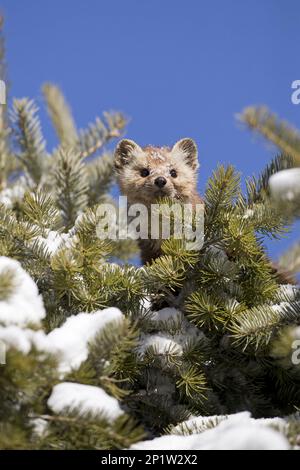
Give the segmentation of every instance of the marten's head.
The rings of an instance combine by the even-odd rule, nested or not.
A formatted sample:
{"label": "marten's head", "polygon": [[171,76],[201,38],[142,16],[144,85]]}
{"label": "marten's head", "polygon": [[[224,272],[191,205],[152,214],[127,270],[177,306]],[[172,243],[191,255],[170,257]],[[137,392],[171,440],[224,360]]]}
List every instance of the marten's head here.
{"label": "marten's head", "polygon": [[183,201],[184,202],[189,200],[191,195],[196,189],[197,177],[197,170],[199,166],[197,155],[197,147],[194,141],[188,138],[184,138],[177,142],[172,148],[166,147],[157,147],[149,146],[142,148],[132,140],[125,139],[120,141],[115,151],[115,166],[120,187],[122,194],[127,196],[128,200],[132,203],[137,202],[147,204],[153,203],[159,198],[165,196]]}

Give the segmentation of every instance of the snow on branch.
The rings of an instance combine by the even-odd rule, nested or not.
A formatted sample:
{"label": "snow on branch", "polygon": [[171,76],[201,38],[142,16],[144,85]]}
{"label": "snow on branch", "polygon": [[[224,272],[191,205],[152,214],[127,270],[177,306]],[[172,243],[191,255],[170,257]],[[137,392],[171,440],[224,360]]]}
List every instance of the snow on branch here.
{"label": "snow on branch", "polygon": [[57,414],[63,413],[67,409],[68,411],[77,410],[80,416],[91,415],[95,416],[100,415],[104,416],[108,420],[113,421],[124,413],[117,400],[109,395],[101,388],[94,386],[68,382],[65,382],[55,385],[47,403],[50,409]]}

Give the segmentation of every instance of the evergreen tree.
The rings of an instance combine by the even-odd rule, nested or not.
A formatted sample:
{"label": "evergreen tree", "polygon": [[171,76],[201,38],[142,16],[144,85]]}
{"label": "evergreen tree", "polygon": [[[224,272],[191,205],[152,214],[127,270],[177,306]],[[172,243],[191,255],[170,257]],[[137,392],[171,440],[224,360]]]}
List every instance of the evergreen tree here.
{"label": "evergreen tree", "polygon": [[[300,132],[286,122],[279,119],[275,114],[270,112],[266,107],[251,107],[244,110],[240,118],[248,127],[261,135],[278,148],[290,160],[290,164],[280,172],[271,178],[269,191],[271,194],[273,205],[286,216],[288,216],[288,222],[298,221],[300,214],[300,145]],[[284,253],[278,262],[281,269],[286,270],[295,274],[300,271],[300,241]]]}
{"label": "evergreen tree", "polygon": [[[58,87],[48,84],[43,87],[45,102],[59,140],[58,147],[50,151],[45,144],[35,102],[27,98],[13,100],[12,112],[7,117],[5,108],[1,109],[0,132],[1,189],[0,198],[0,343],[6,363],[0,366],[1,398],[0,421],[0,448],[5,449],[88,449],[127,448],[144,439],[162,435],[199,434],[220,424],[228,414],[249,410],[254,418],[289,416],[280,422],[271,421],[271,426],[285,436],[291,445],[296,445],[300,431],[297,410],[300,405],[300,368],[292,358],[295,339],[299,336],[300,306],[300,290],[296,285],[284,284],[265,253],[264,237],[276,238],[284,234],[291,219],[272,198],[269,189],[269,178],[280,171],[287,171],[297,164],[296,138],[286,128],[284,133],[289,154],[283,153],[276,157],[260,176],[247,180],[247,194],[242,194],[239,175],[233,167],[219,166],[208,181],[205,196],[205,242],[200,250],[189,251],[184,240],[168,239],[163,242],[163,255],[150,264],[139,268],[128,261],[137,253],[135,242],[102,240],[97,237],[98,205],[111,200],[110,189],[114,181],[112,155],[103,148],[124,133],[126,120],[121,113],[107,113],[83,131],[78,131],[69,106]],[[283,142],[282,129],[273,125],[273,135]],[[198,417],[191,429],[185,422],[192,416]]]}

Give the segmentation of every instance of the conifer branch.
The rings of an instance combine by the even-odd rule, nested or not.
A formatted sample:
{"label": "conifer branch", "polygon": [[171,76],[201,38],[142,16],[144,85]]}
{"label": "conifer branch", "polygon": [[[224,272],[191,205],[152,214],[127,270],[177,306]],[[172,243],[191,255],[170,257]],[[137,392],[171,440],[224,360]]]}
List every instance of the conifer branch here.
{"label": "conifer branch", "polygon": [[65,98],[58,86],[50,83],[45,83],[42,88],[43,93],[47,106],[48,113],[51,119],[51,120],[61,144],[68,146],[72,146],[77,142],[78,138],[76,126],[69,106],[65,99]]}
{"label": "conifer branch", "polygon": [[105,121],[104,121],[97,117],[94,123],[91,123],[86,130],[79,130],[79,136],[78,149],[82,158],[86,158],[94,154],[106,145],[111,140],[120,137],[127,123],[126,118],[120,113],[104,113]]}
{"label": "conifer branch", "polygon": [[45,146],[45,142],[41,132],[40,122],[37,113],[38,109],[32,100],[25,98],[21,99],[15,99],[13,103],[12,120],[14,124],[14,138],[19,151],[16,155],[21,162],[28,175],[36,185],[39,184],[43,174],[43,169],[45,165],[46,153]]}
{"label": "conifer branch", "polygon": [[[15,158],[10,149],[9,138],[11,131],[8,124],[7,108],[7,104],[1,104],[0,109],[0,190],[3,190],[7,185],[7,180],[10,174],[14,169],[16,165]],[[3,16],[0,19],[0,78],[4,81],[6,90],[6,103],[8,99],[8,87],[7,66],[5,57],[6,53],[5,48],[5,42],[3,34]]]}
{"label": "conifer branch", "polygon": [[32,194],[29,192],[25,193],[23,202],[22,209],[24,213],[24,218],[34,224],[44,229],[50,229],[54,230],[61,227],[62,223],[61,216],[58,209],[55,204],[54,200],[47,194],[40,190]]}
{"label": "conifer branch", "polygon": [[108,153],[104,153],[101,157],[96,159],[91,162],[86,166],[89,185],[89,202],[91,206],[97,203],[105,196],[114,180],[114,173],[113,156]]}
{"label": "conifer branch", "polygon": [[247,196],[248,194],[247,202],[250,207],[255,203],[264,202],[269,193],[269,180],[271,176],[280,171],[294,167],[293,166],[293,158],[286,154],[280,154],[275,157],[265,168],[259,177],[259,178],[254,177],[250,178],[246,181],[247,189]]}
{"label": "conifer branch", "polygon": [[266,107],[247,107],[238,117],[239,120],[247,125],[250,129],[259,133],[269,141],[274,144],[286,154],[292,156],[296,164],[300,164],[300,136],[299,132],[284,121],[280,121],[276,115],[271,113]]}
{"label": "conifer branch", "polygon": [[57,153],[55,158],[54,175],[55,186],[57,206],[61,211],[65,226],[67,230],[73,226],[78,215],[87,207],[88,201],[88,186],[86,170],[79,154],[72,151],[61,148]]}

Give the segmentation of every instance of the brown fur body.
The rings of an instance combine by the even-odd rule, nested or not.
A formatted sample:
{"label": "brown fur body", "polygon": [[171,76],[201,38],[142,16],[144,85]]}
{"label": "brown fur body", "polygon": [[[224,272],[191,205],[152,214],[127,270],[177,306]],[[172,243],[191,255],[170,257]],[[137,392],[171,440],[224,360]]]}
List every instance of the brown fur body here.
{"label": "brown fur body", "polygon": [[[204,203],[197,191],[197,176],[199,166],[196,143],[191,139],[186,138],[179,141],[171,148],[150,146],[142,148],[132,140],[125,139],[118,143],[115,153],[115,167],[120,188],[123,195],[127,196],[129,206],[136,203],[142,203],[149,208],[161,197],[166,196],[177,201],[194,205]],[[161,240],[140,239],[139,244],[141,251],[141,259],[144,264],[153,260],[161,255]],[[277,278],[279,283],[288,284],[286,283],[297,284],[292,274],[283,271],[270,261],[273,273]],[[162,177],[166,178],[166,183],[161,189],[154,184],[157,177]],[[148,169],[149,175],[145,177],[140,174],[143,169]],[[176,170],[176,177],[171,177],[170,170]]]}
{"label": "brown fur body", "polygon": [[[133,141],[125,139],[118,144],[115,153],[115,167],[120,188],[122,194],[127,196],[129,206],[136,203],[143,203],[148,209],[162,197],[167,197],[183,203],[189,203],[194,206],[203,202],[197,191],[197,176],[199,164],[196,145],[194,141],[186,138],[179,141],[171,148],[149,146],[142,148]],[[150,262],[161,255],[161,240],[139,239],[142,263]],[[162,187],[158,186],[157,182],[160,177],[166,182]]]}

